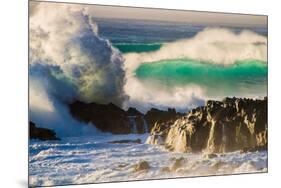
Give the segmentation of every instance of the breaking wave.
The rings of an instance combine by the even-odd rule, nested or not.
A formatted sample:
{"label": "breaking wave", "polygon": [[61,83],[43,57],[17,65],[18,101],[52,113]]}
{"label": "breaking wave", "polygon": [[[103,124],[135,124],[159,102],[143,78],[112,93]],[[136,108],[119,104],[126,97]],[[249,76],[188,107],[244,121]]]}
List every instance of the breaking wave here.
{"label": "breaking wave", "polygon": [[228,29],[222,28],[207,28],[191,38],[163,44],[159,50],[140,53],[128,53],[124,55],[127,81],[125,87],[125,91],[130,97],[130,105],[139,106],[143,109],[149,109],[149,107],[165,107],[172,106],[181,109],[185,106],[190,108],[201,105],[206,100],[212,98],[220,99],[221,97],[230,96],[252,97],[265,96],[267,89],[267,37],[263,36],[251,31],[246,30],[236,33]]}
{"label": "breaking wave", "polygon": [[[123,90],[125,74],[123,68],[123,59],[119,51],[112,47],[111,43],[107,40],[99,37],[97,25],[86,9],[76,5],[48,4],[37,3],[30,18],[30,59],[29,70],[30,94],[29,98],[30,106],[30,120],[35,122],[40,126],[53,128],[61,135],[81,134],[81,123],[74,120],[68,112],[67,103],[73,100],[80,100],[86,102],[92,102],[107,103],[112,102],[122,107],[123,103],[127,98]],[[90,133],[88,129],[83,132]]]}

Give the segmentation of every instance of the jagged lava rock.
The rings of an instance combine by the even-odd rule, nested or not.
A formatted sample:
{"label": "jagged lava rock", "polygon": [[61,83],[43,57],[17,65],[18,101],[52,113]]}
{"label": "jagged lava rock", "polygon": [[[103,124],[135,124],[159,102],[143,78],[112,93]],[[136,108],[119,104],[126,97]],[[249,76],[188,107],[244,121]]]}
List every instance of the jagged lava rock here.
{"label": "jagged lava rock", "polygon": [[140,112],[135,108],[130,108],[126,111],[120,108],[112,103],[107,104],[87,103],[79,101],[75,101],[69,105],[70,111],[73,117],[80,121],[93,124],[100,130],[104,132],[110,132],[114,134],[126,134],[135,133],[140,134],[150,132],[153,125],[157,122],[165,122],[169,120],[174,120],[182,114],[176,112],[175,109],[168,109],[168,111],[164,111],[160,110],[154,108],[148,111],[145,115]]}
{"label": "jagged lava rock", "polygon": [[56,133],[52,130],[45,128],[41,128],[37,127],[35,123],[31,121],[29,123],[29,138],[32,139],[38,139],[42,141],[53,140],[60,140],[56,135]]}
{"label": "jagged lava rock", "polygon": [[259,100],[234,98],[226,98],[222,101],[207,101],[205,106],[196,108],[190,111],[184,116],[177,119],[171,123],[171,121],[162,122],[161,124],[156,123],[152,129],[151,135],[146,142],[152,144],[158,143],[158,139],[162,142],[169,151],[189,152],[204,151],[208,153],[216,153],[233,151],[238,150],[242,150],[245,148],[250,148],[249,151],[254,150],[265,149],[267,146],[267,96],[263,100]]}
{"label": "jagged lava rock", "polygon": [[96,127],[102,131],[106,132],[110,132],[116,134],[128,134],[131,132],[131,128],[127,112],[112,103],[104,105],[105,104],[90,103],[86,103],[79,101],[77,101],[69,105],[71,114],[77,119],[83,122],[89,123],[93,123]]}
{"label": "jagged lava rock", "polygon": [[[178,112],[176,112],[176,110],[172,108],[168,108],[168,110],[167,111],[161,110],[154,108],[153,108],[148,111],[147,112],[144,117],[149,125],[149,130],[150,130],[155,127],[155,123],[159,124],[169,122],[171,122],[182,116],[183,116],[183,114]],[[162,127],[161,125],[160,127]]]}

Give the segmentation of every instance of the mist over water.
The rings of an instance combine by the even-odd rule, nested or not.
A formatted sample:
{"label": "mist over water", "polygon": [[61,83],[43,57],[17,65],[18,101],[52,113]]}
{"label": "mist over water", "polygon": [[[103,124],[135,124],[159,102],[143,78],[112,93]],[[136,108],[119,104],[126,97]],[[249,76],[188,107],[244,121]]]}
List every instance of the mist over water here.
{"label": "mist over water", "polygon": [[[125,73],[123,69],[123,59],[121,53],[113,47],[109,41],[98,36],[98,28],[93,19],[89,14],[87,9],[79,6],[59,4],[49,4],[39,3],[36,7],[36,14],[32,14],[30,20],[30,62],[29,66],[30,100],[30,120],[41,126],[51,128],[58,132],[59,136],[66,136],[91,134],[93,128],[76,121],[70,114],[67,104],[75,100],[87,102],[96,102],[106,104],[111,102],[122,107],[127,97],[123,89]],[[52,9],[52,14],[47,13]]]}

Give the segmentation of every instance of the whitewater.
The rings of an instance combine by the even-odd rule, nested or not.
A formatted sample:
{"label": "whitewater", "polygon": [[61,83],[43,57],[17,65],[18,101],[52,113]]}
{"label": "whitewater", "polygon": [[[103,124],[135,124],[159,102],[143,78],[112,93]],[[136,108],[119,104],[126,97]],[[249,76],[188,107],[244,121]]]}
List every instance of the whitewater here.
{"label": "whitewater", "polygon": [[[267,172],[267,152],[251,152],[242,154],[238,151],[236,152],[219,154],[217,158],[207,158],[201,153],[182,153],[170,152],[159,146],[145,144],[148,134],[138,135],[132,134],[130,135],[109,135],[111,136],[97,135],[94,137],[85,137],[63,138],[61,142],[50,141],[44,142],[32,141],[29,146],[30,151],[29,168],[30,175],[29,180],[31,185],[43,186],[88,183],[94,183],[124,181],[143,180],[167,178],[192,177],[197,176],[235,174],[245,173]],[[142,140],[141,144],[111,144],[107,142],[123,139],[136,139],[138,138]],[[134,165],[141,161],[147,161],[151,167],[148,171],[134,172]],[[183,158],[183,166],[170,172],[164,170],[173,166],[176,159]]]}

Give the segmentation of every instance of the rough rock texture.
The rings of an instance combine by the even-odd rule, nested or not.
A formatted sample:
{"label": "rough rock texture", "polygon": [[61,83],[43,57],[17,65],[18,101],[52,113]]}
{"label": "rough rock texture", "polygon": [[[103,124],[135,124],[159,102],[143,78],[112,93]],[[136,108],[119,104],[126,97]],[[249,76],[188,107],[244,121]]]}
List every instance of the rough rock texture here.
{"label": "rough rock texture", "polygon": [[56,133],[53,131],[49,129],[36,127],[35,123],[30,121],[29,124],[29,135],[30,139],[38,139],[43,141],[52,140],[60,140],[57,136],[56,138]]}
{"label": "rough rock texture", "polygon": [[90,122],[94,124],[97,128],[105,132],[109,132],[117,134],[127,134],[131,132],[131,128],[127,113],[123,110],[117,106],[111,103],[107,105],[100,104],[94,103],[85,103],[78,101],[75,102],[69,105],[70,107],[70,111],[74,117],[81,121],[88,123]]}
{"label": "rough rock texture", "polygon": [[145,115],[140,112],[134,108],[130,108],[126,111],[111,103],[109,104],[86,103],[77,101],[69,105],[70,111],[73,116],[77,119],[84,122],[94,124],[99,130],[106,132],[110,132],[114,134],[125,134],[136,133],[140,134],[145,133],[150,131],[155,122],[166,122],[167,120],[171,120],[176,119],[179,115],[174,109],[170,109],[167,111],[163,111],[155,109],[152,109],[145,114]]}
{"label": "rough rock texture", "polygon": [[[170,122],[172,122],[178,118],[184,115],[175,111],[177,110],[170,108],[169,107],[168,111],[159,110],[155,108],[152,108],[146,113],[144,117],[149,125],[149,130],[151,130],[153,128],[155,128],[155,123],[160,124]],[[161,127],[162,130],[162,126],[157,126],[160,127]]]}
{"label": "rough rock texture", "polygon": [[140,161],[139,163],[133,166],[134,167],[134,171],[137,172],[142,171],[146,171],[150,169],[151,168],[148,162],[146,161]]}
{"label": "rough rock texture", "polygon": [[179,118],[174,121],[169,120],[161,123],[156,123],[152,129],[151,135],[146,142],[150,144],[163,144],[168,149],[172,151],[189,152],[204,151],[208,153],[216,153],[240,150],[246,150],[246,151],[263,149],[267,149],[267,99],[266,97],[262,100],[232,98],[226,98],[222,101],[207,101],[206,105],[204,106],[193,109],[184,116]]}

